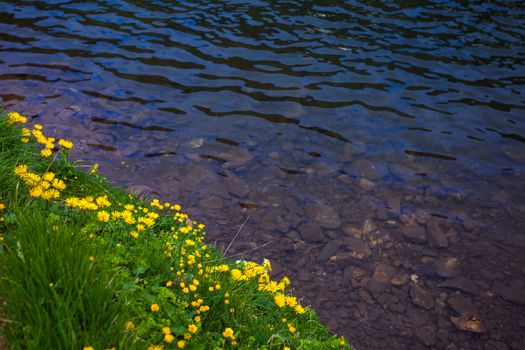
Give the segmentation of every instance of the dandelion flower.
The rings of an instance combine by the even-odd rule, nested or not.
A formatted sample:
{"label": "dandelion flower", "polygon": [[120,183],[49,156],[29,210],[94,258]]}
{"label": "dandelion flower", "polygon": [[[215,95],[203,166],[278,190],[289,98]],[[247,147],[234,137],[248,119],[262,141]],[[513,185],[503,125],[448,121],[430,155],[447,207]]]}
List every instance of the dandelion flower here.
{"label": "dandelion flower", "polygon": [[242,277],[242,272],[240,270],[236,269],[232,269],[231,271],[231,275],[234,280],[240,280]]}
{"label": "dandelion flower", "polygon": [[171,334],[165,334],[164,339],[164,341],[168,343],[172,343],[175,339],[175,337]]}
{"label": "dandelion flower", "polygon": [[179,340],[177,343],[177,347],[180,349],[184,348],[186,344],[186,341],[183,340]]}
{"label": "dandelion flower", "polygon": [[274,297],[274,300],[277,306],[281,308],[285,306],[286,304],[286,299],[285,295],[281,293],[277,293]]}
{"label": "dandelion flower", "polygon": [[188,326],[188,331],[192,333],[196,333],[198,330],[198,328],[193,324],[192,324]]}
{"label": "dandelion flower", "polygon": [[294,309],[297,314],[302,314],[306,311],[305,310],[302,306],[298,304],[298,305],[295,306]]}
{"label": "dandelion flower", "polygon": [[234,333],[232,328],[228,327],[223,331],[223,337],[233,339],[235,339]]}
{"label": "dandelion flower", "polygon": [[70,149],[73,147],[73,143],[70,141],[62,139],[61,138],[58,142],[59,145],[63,147],[63,148]]}
{"label": "dandelion flower", "polygon": [[106,211],[103,210],[98,212],[97,215],[98,220],[102,222],[108,222],[110,218],[110,214]]}
{"label": "dandelion flower", "polygon": [[158,312],[160,310],[160,306],[159,305],[155,303],[154,305],[153,303],[150,307],[151,311],[154,312]]}
{"label": "dandelion flower", "polygon": [[41,152],[40,153],[42,157],[46,158],[52,155],[52,151],[49,149],[48,148],[41,150]]}

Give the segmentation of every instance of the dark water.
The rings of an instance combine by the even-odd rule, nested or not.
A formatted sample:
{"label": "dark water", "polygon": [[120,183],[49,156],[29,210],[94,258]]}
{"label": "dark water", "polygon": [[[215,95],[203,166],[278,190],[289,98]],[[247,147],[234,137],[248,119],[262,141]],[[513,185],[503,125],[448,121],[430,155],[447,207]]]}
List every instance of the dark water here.
{"label": "dark water", "polygon": [[[276,275],[290,275],[297,293],[313,306],[332,330],[344,335],[359,349],[522,349],[525,345],[525,178],[525,3],[518,1],[244,1],[175,2],[159,1],[0,1],[0,95],[4,104],[46,124],[54,133],[72,138],[78,146],[74,157],[100,162],[102,172],[115,182],[176,199],[197,219],[208,224],[209,239],[227,245],[245,219],[249,218],[229,252],[255,259],[268,256],[274,263]],[[469,322],[480,334],[464,330],[473,315],[480,321]]]}

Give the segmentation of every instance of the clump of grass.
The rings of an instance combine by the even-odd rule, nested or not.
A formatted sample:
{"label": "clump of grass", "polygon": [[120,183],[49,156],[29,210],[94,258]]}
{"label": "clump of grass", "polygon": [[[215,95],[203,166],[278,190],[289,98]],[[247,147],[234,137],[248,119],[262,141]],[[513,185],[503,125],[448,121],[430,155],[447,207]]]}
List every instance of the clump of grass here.
{"label": "clump of grass", "polygon": [[271,264],[266,260],[261,263],[225,260],[219,251],[206,245],[204,226],[191,220],[178,204],[137,198],[107,183],[93,167],[89,173],[79,169],[68,158],[68,149],[74,145],[68,140],[56,140],[45,135],[42,126],[36,124],[30,129],[24,128],[25,118],[16,112],[0,116],[0,221],[0,297],[5,301],[0,313],[8,326],[3,330],[11,348],[96,349],[315,349],[350,349],[344,338],[330,334],[311,309],[302,305],[289,291],[289,279],[270,280]]}

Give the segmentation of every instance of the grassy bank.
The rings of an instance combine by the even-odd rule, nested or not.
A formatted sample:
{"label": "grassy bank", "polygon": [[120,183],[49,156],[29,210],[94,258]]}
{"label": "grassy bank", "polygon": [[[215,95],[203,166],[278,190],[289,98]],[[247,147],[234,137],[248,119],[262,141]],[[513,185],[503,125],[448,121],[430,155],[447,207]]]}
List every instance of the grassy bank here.
{"label": "grassy bank", "polygon": [[260,263],[230,260],[223,257],[220,251],[205,244],[205,226],[192,221],[182,212],[179,204],[140,199],[108,184],[96,171],[96,167],[81,169],[68,160],[68,151],[73,145],[69,140],[55,140],[38,124],[28,126],[24,117],[16,113],[0,114],[0,287],[2,330],[9,346],[18,349],[195,349],[350,349],[344,338],[330,335],[313,310],[301,304],[289,291],[289,279],[271,280],[271,265],[267,260]]}

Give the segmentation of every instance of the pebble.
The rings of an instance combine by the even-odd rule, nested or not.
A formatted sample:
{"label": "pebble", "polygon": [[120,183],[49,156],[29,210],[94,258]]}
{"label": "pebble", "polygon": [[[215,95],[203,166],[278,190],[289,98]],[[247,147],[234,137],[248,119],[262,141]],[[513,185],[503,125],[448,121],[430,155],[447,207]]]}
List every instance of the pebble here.
{"label": "pebble", "polygon": [[393,277],[390,282],[391,285],[396,286],[400,286],[406,283],[408,279],[408,275],[404,273],[399,273]]}
{"label": "pebble", "polygon": [[476,296],[480,294],[480,288],[476,285],[474,281],[464,277],[459,277],[457,278],[449,279],[437,285],[440,287],[449,288],[462,291],[469,294]]}
{"label": "pebble", "polygon": [[346,245],[346,247],[350,252],[353,258],[360,260],[367,258],[371,255],[371,252],[369,247],[367,243],[361,240],[352,238],[347,238],[345,239]]}
{"label": "pebble", "polygon": [[453,257],[449,257],[447,258],[442,258],[438,260],[434,263],[434,267],[438,276],[445,278],[449,278],[454,276],[457,272],[458,263],[458,259]]}
{"label": "pebble", "polygon": [[459,330],[475,333],[485,333],[486,330],[480,319],[478,315],[472,314],[462,314],[458,317],[452,316],[451,315],[450,320]]}
{"label": "pebble", "polygon": [[414,304],[419,306],[428,310],[432,309],[434,305],[434,300],[432,296],[426,291],[422,288],[418,286],[412,286],[410,290],[410,294],[412,301]]}
{"label": "pebble", "polygon": [[339,249],[343,246],[343,242],[340,240],[332,240],[325,245],[320,252],[317,257],[317,261],[321,262],[325,261],[329,259],[336,254]]}
{"label": "pebble", "polygon": [[402,227],[402,232],[405,237],[411,241],[415,242],[416,243],[421,243],[426,242],[426,236],[425,231],[423,227],[417,223],[416,223],[414,219],[411,219],[407,224]]}
{"label": "pebble", "polygon": [[302,223],[298,228],[301,238],[307,242],[309,242],[313,243],[322,241],[324,238],[324,236],[319,225],[315,223]]}
{"label": "pebble", "polygon": [[447,302],[454,311],[459,314],[466,313],[473,313],[475,312],[475,308],[470,298],[464,295],[460,294],[455,294],[448,298]]}
{"label": "pebble", "polygon": [[375,186],[375,184],[371,181],[364,178],[361,178],[357,180],[357,185],[366,192],[373,190]]}
{"label": "pebble", "polygon": [[333,229],[335,229],[341,226],[341,220],[339,216],[335,210],[331,207],[323,204],[317,203],[309,203],[304,206],[304,211],[307,217],[319,223],[323,227]]}
{"label": "pebble", "polygon": [[249,193],[250,189],[246,182],[239,178],[232,176],[228,176],[224,181],[226,188],[228,192],[240,198],[244,198]]}
{"label": "pebble", "polygon": [[199,205],[207,209],[221,209],[223,206],[223,201],[217,196],[211,196],[206,198],[199,201]]}
{"label": "pebble", "polygon": [[512,280],[509,285],[505,284],[500,281],[495,282],[493,289],[492,288],[493,292],[500,296],[504,299],[513,303],[521,305],[525,305],[525,280]]}
{"label": "pebble", "polygon": [[347,236],[359,239],[362,238],[362,232],[358,228],[351,226],[347,226],[343,228],[343,231]]}
{"label": "pebble", "polygon": [[388,284],[396,274],[397,272],[396,268],[386,263],[380,263],[375,269],[373,276],[373,279],[383,283]]}
{"label": "pebble", "polygon": [[432,220],[429,222],[427,222],[426,226],[430,244],[439,248],[447,248],[448,246],[448,240],[445,234],[436,221],[437,220]]}

